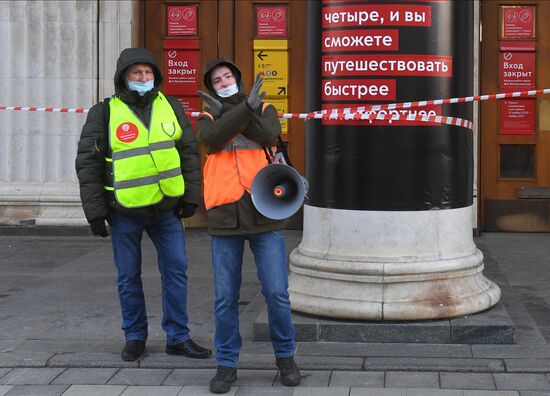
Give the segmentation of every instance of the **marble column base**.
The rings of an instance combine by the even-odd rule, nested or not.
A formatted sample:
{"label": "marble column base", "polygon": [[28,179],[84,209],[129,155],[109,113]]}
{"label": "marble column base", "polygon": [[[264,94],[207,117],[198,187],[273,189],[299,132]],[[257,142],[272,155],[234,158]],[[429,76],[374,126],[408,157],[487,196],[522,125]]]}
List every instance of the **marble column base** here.
{"label": "marble column base", "polygon": [[[488,309],[499,301],[501,292],[498,286],[483,276],[483,255],[478,249],[473,256],[441,262],[415,262],[414,267],[438,268],[445,267],[456,269],[439,272],[422,272],[406,274],[362,275],[322,270],[327,264],[324,260],[305,256],[296,248],[290,255],[289,291],[293,310],[304,313],[333,318],[382,321],[435,319],[455,317],[470,314]],[[378,266],[382,273],[385,267],[397,266],[401,268],[403,263],[367,263],[372,268]],[[331,267],[335,268],[342,267],[344,263],[331,261]]]}
{"label": "marble column base", "polygon": [[439,319],[467,315],[488,309],[499,301],[501,293],[497,285],[483,276],[483,256],[473,242],[471,215],[471,207],[445,210],[395,212],[343,210],[313,207],[304,205],[304,230],[301,243],[290,254],[289,292],[293,311],[332,318],[383,321]]}

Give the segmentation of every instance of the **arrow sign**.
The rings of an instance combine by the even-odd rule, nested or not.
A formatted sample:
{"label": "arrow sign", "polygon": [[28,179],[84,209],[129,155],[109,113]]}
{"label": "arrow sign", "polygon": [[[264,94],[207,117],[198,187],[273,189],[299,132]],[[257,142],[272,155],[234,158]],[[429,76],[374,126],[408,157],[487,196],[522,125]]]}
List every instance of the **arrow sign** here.
{"label": "arrow sign", "polygon": [[286,87],[278,87],[279,91],[277,94],[278,95],[286,95]]}
{"label": "arrow sign", "polygon": [[259,55],[257,55],[260,60],[263,61],[264,59],[264,57],[268,57],[268,55],[263,53],[263,50],[262,50],[257,54]]}

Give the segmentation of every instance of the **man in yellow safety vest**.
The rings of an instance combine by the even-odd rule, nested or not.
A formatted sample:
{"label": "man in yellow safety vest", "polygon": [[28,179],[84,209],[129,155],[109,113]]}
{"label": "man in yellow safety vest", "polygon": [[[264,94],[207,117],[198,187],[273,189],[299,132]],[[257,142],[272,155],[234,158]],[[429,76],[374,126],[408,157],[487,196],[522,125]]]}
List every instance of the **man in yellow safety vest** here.
{"label": "man in yellow safety vest", "polygon": [[118,291],[122,315],[122,327],[126,342],[121,354],[122,360],[133,361],[143,354],[148,333],[148,324],[141,277],[141,242],[143,231],[147,232],[158,253],[158,267],[161,274],[163,316],[162,325],[167,335],[166,352],[193,358],[208,358],[212,352],[194,343],[190,336],[187,312],[187,260],[183,226],[180,218],[192,217],[200,198],[200,165],[197,145],[188,119],[179,101],[158,91],[163,78],[152,52],[143,48],[130,48],[122,51],[118,60],[114,80],[116,94],[91,108],[81,134],[76,161],[76,166],[83,208],[94,235],[108,236],[107,222],[110,224],[114,260],[118,275]]}

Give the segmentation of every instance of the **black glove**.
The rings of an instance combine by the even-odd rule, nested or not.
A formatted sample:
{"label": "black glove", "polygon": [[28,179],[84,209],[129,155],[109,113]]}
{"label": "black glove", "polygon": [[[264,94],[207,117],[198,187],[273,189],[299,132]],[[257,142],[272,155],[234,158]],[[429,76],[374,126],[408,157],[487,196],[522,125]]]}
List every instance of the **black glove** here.
{"label": "black glove", "polygon": [[184,218],[188,218],[194,215],[195,211],[196,211],[197,205],[180,201],[180,203],[175,209],[175,213],[177,217],[181,219]]}
{"label": "black glove", "polygon": [[266,94],[266,91],[260,92],[263,82],[262,76],[259,72],[257,75],[249,96],[247,102],[250,108],[254,111],[257,109],[263,100]]}
{"label": "black glove", "polygon": [[222,110],[222,106],[223,106],[221,102],[210,95],[209,94],[199,90],[198,95],[201,99],[207,103],[210,108],[210,112],[216,117],[220,117]]}
{"label": "black glove", "polygon": [[110,216],[103,216],[92,220],[90,223],[90,225],[92,232],[95,236],[108,237],[109,233],[106,226],[106,222],[110,223],[111,225],[111,220]]}

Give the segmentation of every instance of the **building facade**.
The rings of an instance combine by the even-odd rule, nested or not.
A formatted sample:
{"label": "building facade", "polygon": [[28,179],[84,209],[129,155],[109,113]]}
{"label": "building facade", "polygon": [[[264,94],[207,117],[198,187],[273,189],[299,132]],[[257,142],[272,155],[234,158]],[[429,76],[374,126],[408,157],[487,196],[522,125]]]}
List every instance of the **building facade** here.
{"label": "building facade", "polygon": [[[0,106],[16,106],[64,108],[87,108],[113,93],[113,76],[117,57],[122,49],[132,46],[145,46],[153,51],[162,67],[165,78],[164,91],[177,97],[191,111],[201,110],[196,90],[202,87],[202,68],[210,58],[222,56],[234,60],[243,71],[244,87],[250,87],[256,72],[263,72],[268,101],[284,113],[302,113],[315,110],[306,108],[307,53],[308,38],[307,1],[293,0],[227,0],[189,1],[185,0],[111,1],[102,0],[26,1],[0,1],[0,30],[5,40],[0,42],[3,88],[0,94]],[[540,95],[516,100],[477,102],[473,113],[474,165],[472,217],[477,231],[550,231],[549,187],[550,183],[550,97]],[[0,225],[85,225],[74,167],[77,143],[85,114],[0,110]],[[473,95],[527,90],[550,87],[550,75],[543,72],[543,65],[550,63],[550,25],[543,23],[545,15],[550,15],[550,2],[542,0],[472,0],[474,6]],[[303,119],[283,120],[283,136],[296,169],[304,175],[305,131]],[[367,0],[364,4],[423,7],[454,0]],[[186,225],[204,226],[204,211],[200,211]],[[343,7],[356,2],[324,1],[322,5]]]}

